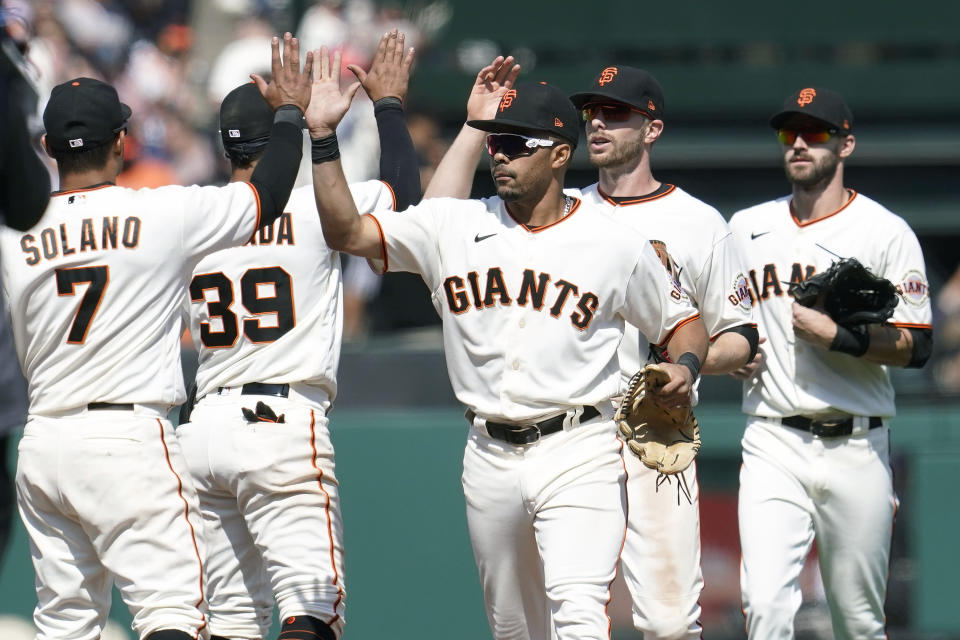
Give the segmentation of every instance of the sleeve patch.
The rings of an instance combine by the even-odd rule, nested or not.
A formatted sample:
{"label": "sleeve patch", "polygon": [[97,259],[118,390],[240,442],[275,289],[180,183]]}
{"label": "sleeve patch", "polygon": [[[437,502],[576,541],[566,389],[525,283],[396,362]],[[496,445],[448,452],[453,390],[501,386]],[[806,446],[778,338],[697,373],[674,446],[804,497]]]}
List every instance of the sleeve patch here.
{"label": "sleeve patch", "polygon": [[730,292],[727,298],[728,302],[734,307],[739,309],[745,313],[749,313],[752,306],[752,301],[748,283],[746,277],[743,273],[738,273],[734,281]]}
{"label": "sleeve patch", "polygon": [[904,275],[896,286],[898,294],[908,303],[914,306],[921,306],[927,302],[929,298],[929,286],[922,273],[916,270],[911,270]]}

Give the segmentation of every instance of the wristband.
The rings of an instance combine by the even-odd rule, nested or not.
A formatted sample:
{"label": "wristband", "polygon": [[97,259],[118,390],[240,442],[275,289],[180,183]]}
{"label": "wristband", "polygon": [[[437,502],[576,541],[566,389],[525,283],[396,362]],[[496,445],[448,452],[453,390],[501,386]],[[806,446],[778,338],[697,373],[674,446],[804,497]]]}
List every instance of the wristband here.
{"label": "wristband", "polygon": [[690,352],[685,352],[675,360],[675,364],[682,365],[688,368],[692,375],[692,380],[696,380],[700,374],[701,362],[697,356]]}
{"label": "wristband", "polygon": [[387,96],[374,101],[374,107],[375,113],[380,110],[386,108],[397,108],[402,109],[402,102],[400,98],[392,96]]}
{"label": "wristband", "polygon": [[295,105],[287,104],[279,107],[274,113],[274,123],[286,122],[302,128],[303,124],[303,113],[301,109]]}
{"label": "wristband", "polygon": [[340,155],[336,133],[333,133],[325,137],[318,139],[311,139],[311,155],[313,164],[317,164],[338,159]]}
{"label": "wristband", "polygon": [[870,340],[869,332],[866,325],[858,325],[851,327],[846,327],[841,325],[837,325],[837,332],[829,348],[829,350],[848,354],[857,357],[864,355],[868,351]]}

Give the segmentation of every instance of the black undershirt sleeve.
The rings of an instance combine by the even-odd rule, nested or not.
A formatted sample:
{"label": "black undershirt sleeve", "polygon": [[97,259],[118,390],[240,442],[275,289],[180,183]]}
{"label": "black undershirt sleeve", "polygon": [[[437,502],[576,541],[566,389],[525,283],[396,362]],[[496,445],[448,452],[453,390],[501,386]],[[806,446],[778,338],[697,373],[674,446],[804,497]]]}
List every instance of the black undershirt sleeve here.
{"label": "black undershirt sleeve", "polygon": [[277,110],[269,141],[251,176],[250,182],[257,191],[260,199],[260,223],[258,228],[269,226],[282,214],[293,188],[301,161],[303,140],[300,109],[291,105],[284,105]]}
{"label": "black undershirt sleeve", "polygon": [[720,332],[717,336],[730,332],[740,334],[747,340],[750,347],[750,353],[748,358],[744,364],[751,362],[757,353],[759,345],[759,334],[756,325],[748,324],[736,326]]}
{"label": "black undershirt sleeve", "polygon": [[402,104],[398,98],[388,97],[375,101],[374,110],[377,123],[380,143],[380,178],[391,187],[396,198],[397,211],[401,211],[419,202],[422,197],[419,168],[419,160],[406,124]]}
{"label": "black undershirt sleeve", "polygon": [[931,355],[933,342],[932,337],[932,329],[928,329],[908,328],[913,340],[913,345],[911,358],[906,367],[909,368],[922,368],[929,359]]}
{"label": "black undershirt sleeve", "polygon": [[31,146],[26,119],[16,101],[4,94],[3,99],[8,102],[0,108],[2,114],[3,130],[0,134],[0,210],[0,222],[20,231],[25,231],[38,222],[44,212],[50,196],[50,180],[46,168]]}

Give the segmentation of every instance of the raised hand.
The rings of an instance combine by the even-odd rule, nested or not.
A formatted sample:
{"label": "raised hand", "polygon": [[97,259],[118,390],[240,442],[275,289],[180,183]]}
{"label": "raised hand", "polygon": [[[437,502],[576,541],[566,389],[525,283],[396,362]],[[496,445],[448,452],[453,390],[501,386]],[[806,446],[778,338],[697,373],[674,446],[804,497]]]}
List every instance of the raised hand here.
{"label": "raised hand", "polygon": [[324,46],[318,51],[313,52],[315,58],[319,58],[319,64],[314,65],[309,106],[304,113],[310,132],[311,138],[318,139],[332,134],[348,110],[353,98],[360,86],[360,82],[355,82],[342,91],[340,87],[341,63],[341,52],[335,51],[331,65],[328,47]]}
{"label": "raised hand", "polygon": [[250,76],[271,108],[275,110],[284,105],[293,105],[305,112],[311,99],[311,75],[313,68],[313,53],[308,51],[302,72],[300,67],[299,48],[298,40],[288,32],[283,36],[283,55],[282,59],[279,51],[280,39],[275,36],[272,40],[271,80],[268,84],[261,76],[254,74]]}
{"label": "raised hand", "polygon": [[395,29],[382,36],[369,71],[365,71],[357,65],[348,65],[348,69],[356,75],[371,100],[375,101],[385,97],[395,97],[403,101],[407,93],[410,70],[414,56],[414,48],[410,47],[404,54],[405,34]]}
{"label": "raised hand", "polygon": [[512,88],[520,72],[521,68],[519,64],[514,64],[514,56],[498,56],[491,63],[480,70],[473,86],[467,102],[467,120],[481,120],[492,119],[496,114],[496,110],[504,94]]}

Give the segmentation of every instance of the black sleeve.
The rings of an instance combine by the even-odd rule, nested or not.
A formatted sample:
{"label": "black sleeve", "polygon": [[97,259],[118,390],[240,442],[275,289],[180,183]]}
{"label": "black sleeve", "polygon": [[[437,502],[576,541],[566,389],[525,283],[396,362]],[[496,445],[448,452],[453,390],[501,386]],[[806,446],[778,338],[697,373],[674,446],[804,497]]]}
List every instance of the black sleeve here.
{"label": "black sleeve", "polygon": [[913,346],[910,362],[905,366],[908,368],[922,368],[930,358],[932,351],[933,342],[932,335],[932,329],[926,329],[908,328],[913,340]]}
{"label": "black sleeve", "polygon": [[736,326],[721,332],[717,336],[730,332],[740,334],[747,340],[750,347],[750,353],[747,360],[744,364],[751,362],[757,353],[759,345],[759,334],[756,324],[745,324]]}
{"label": "black sleeve", "polygon": [[40,219],[47,205],[50,194],[49,173],[31,145],[25,117],[16,102],[9,94],[3,98],[8,103],[0,107],[2,113],[3,131],[0,143],[0,209],[3,223],[20,231],[28,230]]}
{"label": "black sleeve", "polygon": [[419,160],[405,121],[402,103],[396,97],[388,97],[376,101],[374,107],[380,142],[380,178],[391,187],[396,198],[397,210],[401,211],[419,202],[422,196],[419,168]]}
{"label": "black sleeve", "polygon": [[283,213],[296,179],[302,156],[303,135],[301,122],[303,113],[297,108],[291,105],[285,105],[277,110],[269,141],[251,176],[250,182],[257,191],[260,199],[261,214],[259,228],[269,226]]}

